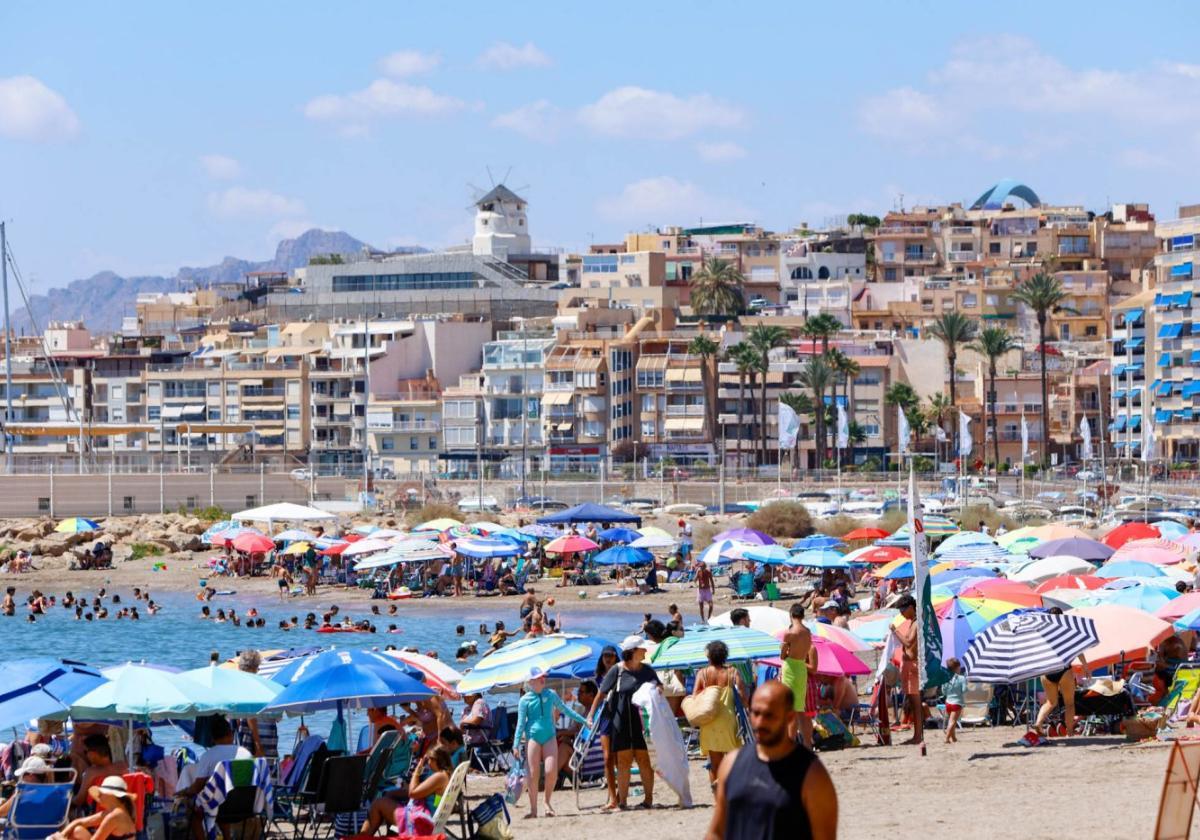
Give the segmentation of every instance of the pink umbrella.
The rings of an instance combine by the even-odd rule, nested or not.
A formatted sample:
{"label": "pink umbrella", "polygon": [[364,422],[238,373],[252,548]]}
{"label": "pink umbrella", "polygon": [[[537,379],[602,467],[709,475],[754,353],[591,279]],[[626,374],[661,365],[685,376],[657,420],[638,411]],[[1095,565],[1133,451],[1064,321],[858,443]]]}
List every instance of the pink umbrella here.
{"label": "pink umbrella", "polygon": [[265,553],[274,549],[276,544],[268,537],[261,534],[244,533],[234,538],[231,544],[234,549],[248,554]]}
{"label": "pink umbrella", "polygon": [[1155,616],[1169,622],[1181,618],[1188,613],[1200,607],[1200,591],[1185,593],[1170,600],[1155,612]]}
{"label": "pink umbrella", "polygon": [[553,540],[545,546],[545,552],[563,554],[584,552],[599,549],[598,544],[585,537],[577,535],[567,535]]}
{"label": "pink umbrella", "polygon": [[1080,607],[1071,610],[1066,614],[1089,618],[1094,621],[1099,638],[1099,642],[1083,654],[1092,668],[1104,667],[1118,662],[1142,659],[1156,646],[1174,632],[1171,625],[1163,620],[1136,608],[1115,604],[1103,604],[1098,606]]}
{"label": "pink umbrella", "polygon": [[[851,652],[841,645],[824,638],[814,637],[813,643],[817,653],[817,664],[816,673],[827,676],[849,676],[870,674],[873,670]],[[781,668],[781,662],[777,657],[760,660],[763,664]]]}
{"label": "pink umbrella", "polygon": [[[851,631],[831,624],[826,624],[816,621],[804,622],[809,628],[814,637],[834,642],[852,653],[857,653],[872,650],[871,646]],[[782,632],[776,636],[782,639]]]}
{"label": "pink umbrella", "polygon": [[1110,561],[1133,560],[1161,565],[1172,565],[1184,561],[1187,557],[1187,549],[1172,541],[1160,538],[1154,539],[1148,538],[1134,540],[1127,542],[1110,557]]}
{"label": "pink umbrella", "polygon": [[1184,535],[1176,540],[1177,543],[1191,550],[1200,550],[1200,531],[1196,531]]}

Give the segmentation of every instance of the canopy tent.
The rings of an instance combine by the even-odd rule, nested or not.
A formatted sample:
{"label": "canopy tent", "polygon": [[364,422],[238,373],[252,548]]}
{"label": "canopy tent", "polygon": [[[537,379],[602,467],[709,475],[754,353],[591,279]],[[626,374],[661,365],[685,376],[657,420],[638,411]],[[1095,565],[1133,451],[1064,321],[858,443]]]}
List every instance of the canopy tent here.
{"label": "canopy tent", "polygon": [[332,521],[337,519],[336,515],[316,508],[284,502],[249,509],[233,514],[231,519],[238,522],[265,522],[269,525],[276,522],[299,522]]}
{"label": "canopy tent", "polygon": [[542,517],[536,521],[541,524],[601,523],[605,524],[620,523],[634,523],[641,524],[641,516],[617,510],[593,503],[585,502],[577,506]]}

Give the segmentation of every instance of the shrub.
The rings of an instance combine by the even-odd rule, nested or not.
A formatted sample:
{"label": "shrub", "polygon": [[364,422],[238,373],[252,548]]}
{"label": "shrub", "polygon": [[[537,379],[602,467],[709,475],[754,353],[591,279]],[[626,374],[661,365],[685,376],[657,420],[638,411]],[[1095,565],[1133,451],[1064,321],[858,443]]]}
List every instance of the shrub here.
{"label": "shrub", "polygon": [[747,521],[747,527],[761,531],[775,538],[799,538],[812,534],[814,530],[810,515],[802,503],[790,501],[776,501],[762,507],[751,515]]}
{"label": "shrub", "polygon": [[405,518],[406,524],[411,527],[430,520],[441,518],[450,518],[462,521],[462,513],[456,506],[443,503],[429,503],[417,509],[408,512]]}
{"label": "shrub", "polygon": [[816,530],[827,535],[837,537],[841,537],[853,530],[862,526],[862,522],[845,515],[838,515],[827,519],[820,520],[817,526]]}
{"label": "shrub", "polygon": [[1006,530],[1014,530],[1022,525],[991,507],[980,505],[973,505],[965,508],[957,518],[962,528],[969,530],[977,530],[981,521],[987,524],[991,533],[995,533],[999,525],[1003,524]]}
{"label": "shrub", "polygon": [[898,508],[887,511],[883,517],[877,523],[880,528],[893,533],[907,522],[907,508]]}
{"label": "shrub", "polygon": [[131,550],[130,560],[140,560],[146,557],[154,557],[163,555],[166,551],[162,546],[151,543],[139,543],[132,543]]}

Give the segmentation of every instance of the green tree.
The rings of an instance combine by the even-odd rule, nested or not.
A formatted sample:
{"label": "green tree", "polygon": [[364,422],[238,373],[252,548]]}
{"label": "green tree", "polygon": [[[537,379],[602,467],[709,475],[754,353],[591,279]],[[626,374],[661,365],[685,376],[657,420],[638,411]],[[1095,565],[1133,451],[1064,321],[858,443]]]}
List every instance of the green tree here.
{"label": "green tree", "polygon": [[1049,466],[1049,439],[1048,386],[1046,359],[1047,328],[1050,316],[1061,312],[1076,313],[1074,309],[1063,304],[1069,296],[1060,281],[1051,274],[1038,273],[1021,284],[1009,298],[1024,305],[1035,313],[1038,325],[1040,364],[1042,447],[1041,457],[1043,469]]}
{"label": "green tree", "polygon": [[747,333],[746,342],[759,354],[761,378],[760,411],[760,441],[761,463],[765,464],[768,460],[767,407],[767,372],[769,368],[769,357],[771,350],[786,345],[790,337],[788,331],[782,327],[762,324],[752,327]]}
{"label": "green tree", "polygon": [[[814,412],[814,405],[810,396],[802,391],[788,391],[780,396],[780,401],[795,411],[798,416],[802,418]],[[798,434],[792,449],[792,465],[794,469],[799,460],[800,436]]]}
{"label": "green tree", "polygon": [[[912,427],[912,415],[919,405],[920,397],[909,383],[902,382],[895,382],[884,393],[884,401],[886,405],[900,407],[909,421],[910,431],[917,432]],[[899,459],[901,451],[901,443],[899,439],[899,428],[897,423],[897,434],[895,450]]]}
{"label": "green tree", "polygon": [[830,338],[840,332],[843,326],[833,315],[822,313],[811,317],[806,320],[801,330],[802,335],[815,341],[821,341],[823,353],[828,353]]}
{"label": "green tree", "polygon": [[988,370],[986,403],[990,419],[989,424],[992,434],[994,463],[998,473],[1000,464],[998,424],[996,418],[996,391],[997,365],[1000,358],[1019,346],[1017,339],[1002,327],[987,327],[982,330],[969,348],[984,356],[988,362]]}
{"label": "green tree", "polygon": [[799,383],[811,392],[816,424],[815,434],[818,464],[824,465],[827,453],[825,432],[826,412],[825,395],[834,379],[834,373],[824,356],[811,356],[798,378]]}
{"label": "green tree", "polygon": [[943,343],[949,367],[949,390],[950,404],[952,408],[956,405],[957,359],[959,347],[967,344],[974,340],[978,327],[977,323],[962,313],[955,311],[945,312],[927,328],[930,334]]}
{"label": "green tree", "polygon": [[856,447],[860,446],[866,442],[867,438],[866,429],[856,421],[852,420],[849,423],[849,451],[848,462],[854,465]]}
{"label": "green tree", "polygon": [[[853,381],[861,371],[859,363],[836,348],[832,348],[828,353],[827,357],[836,376],[842,381],[842,395],[849,422],[854,420],[854,402],[852,397]],[[837,392],[835,379],[833,400],[835,407],[837,403]]]}
{"label": "green tree", "polygon": [[[704,410],[705,424],[710,434],[715,434],[716,422],[714,409],[715,391],[715,372],[714,367],[715,359],[720,350],[720,344],[715,340],[704,334],[699,334],[689,342],[688,349],[689,354],[699,356],[702,361],[702,381],[704,392]],[[721,458],[725,457],[722,451]]]}
{"label": "green tree", "polygon": [[[951,407],[949,399],[944,392],[938,391],[929,397],[928,406],[923,414],[927,421],[927,425],[931,425],[937,429],[943,429],[943,422],[950,413]],[[939,443],[935,436],[935,456],[940,451]]]}
{"label": "green tree", "polygon": [[742,458],[743,440],[746,436],[744,428],[745,404],[745,395],[747,379],[753,376],[759,362],[757,353],[747,343],[740,342],[727,350],[727,357],[736,367],[739,378],[739,393],[736,413],[738,418],[738,429],[736,453],[738,467],[742,467]]}
{"label": "green tree", "polygon": [[693,311],[704,318],[737,316],[744,308],[744,277],[734,265],[721,259],[714,257],[706,260],[701,268],[692,274],[690,281],[690,295]]}

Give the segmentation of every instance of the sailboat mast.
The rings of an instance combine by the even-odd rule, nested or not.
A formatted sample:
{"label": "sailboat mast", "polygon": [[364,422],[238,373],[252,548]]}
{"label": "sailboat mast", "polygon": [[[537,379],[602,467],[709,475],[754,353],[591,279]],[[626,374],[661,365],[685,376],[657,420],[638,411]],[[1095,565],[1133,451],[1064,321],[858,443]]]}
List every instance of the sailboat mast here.
{"label": "sailboat mast", "polygon": [[7,260],[6,227],[4,222],[0,220],[0,284],[3,288],[5,369],[5,380],[4,449],[6,456],[6,470],[12,472],[11,431],[11,424],[13,416],[12,399],[12,368],[11,331],[9,307]]}

